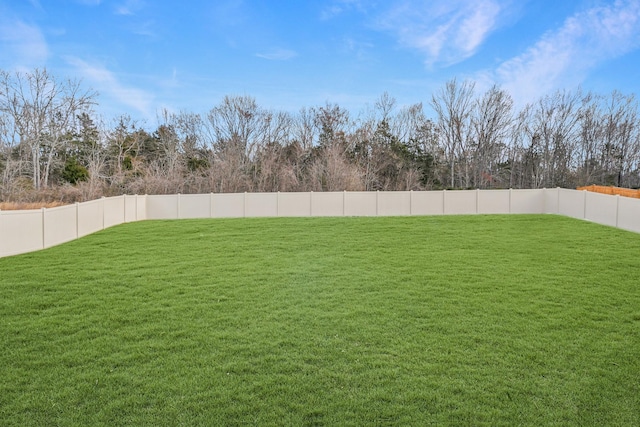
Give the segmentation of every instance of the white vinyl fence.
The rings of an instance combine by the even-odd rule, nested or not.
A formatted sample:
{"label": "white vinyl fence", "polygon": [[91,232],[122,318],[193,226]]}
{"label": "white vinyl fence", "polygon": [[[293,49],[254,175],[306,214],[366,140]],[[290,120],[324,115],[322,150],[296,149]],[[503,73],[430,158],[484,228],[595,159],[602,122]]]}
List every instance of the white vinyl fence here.
{"label": "white vinyl fence", "polygon": [[105,198],[87,202],[47,209],[33,210],[0,211],[0,257],[29,252],[50,247],[73,240],[112,226],[128,222],[146,219],[147,215],[146,204],[146,196],[124,196]]}
{"label": "white vinyl fence", "polygon": [[123,196],[101,199],[58,208],[23,211],[0,211],[0,257],[33,251],[54,246],[121,223],[151,219],[223,218],[244,217],[364,216],[450,215],[461,214],[558,214],[591,221],[640,233],[640,199],[557,188],[524,190],[475,190],[415,192],[336,192],[256,193]]}

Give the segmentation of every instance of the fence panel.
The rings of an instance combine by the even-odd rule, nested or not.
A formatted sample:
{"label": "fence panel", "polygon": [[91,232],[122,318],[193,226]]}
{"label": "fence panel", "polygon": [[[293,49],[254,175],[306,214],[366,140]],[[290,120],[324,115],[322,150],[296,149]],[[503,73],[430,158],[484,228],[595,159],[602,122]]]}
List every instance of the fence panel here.
{"label": "fence panel", "polygon": [[528,189],[521,190],[511,190],[510,213],[519,214],[533,214],[531,213],[540,214],[545,213],[545,196],[546,192],[542,190]]}
{"label": "fence panel", "polygon": [[124,222],[132,222],[137,220],[137,204],[138,200],[136,195],[123,195],[124,209]]}
{"label": "fence panel", "polygon": [[136,219],[139,220],[143,220],[147,219],[147,195],[138,195],[137,197],[136,212]]}
{"label": "fence panel", "polygon": [[385,216],[404,216],[411,215],[412,192],[406,191],[400,191],[396,192],[390,191],[382,191],[378,193],[378,215]]}
{"label": "fence panel", "polygon": [[43,248],[43,217],[42,210],[18,210],[14,211],[0,211],[0,255],[5,256],[14,255],[39,250]]}
{"label": "fence panel", "polygon": [[345,216],[377,216],[377,192],[345,192],[345,199],[344,212]]}
{"label": "fence panel", "polygon": [[311,216],[342,216],[346,213],[344,209],[345,193],[344,192],[313,192],[311,195]]}
{"label": "fence panel", "polygon": [[601,224],[615,227],[617,224],[618,198],[620,196],[611,196],[603,194],[591,192],[587,192],[583,195],[586,197],[585,210],[585,219]]}
{"label": "fence panel", "polygon": [[553,189],[543,189],[544,201],[544,213],[551,214],[560,214],[559,200],[560,198],[560,188],[555,188]]}
{"label": "fence panel", "polygon": [[457,190],[455,191],[444,191],[444,213],[448,215],[463,214],[477,214],[477,196],[478,192],[475,190]]}
{"label": "fence panel", "polygon": [[104,222],[105,228],[121,224],[125,222],[125,204],[123,196],[104,198]]}
{"label": "fence panel", "polygon": [[246,193],[245,195],[246,199],[245,214],[248,217],[278,217],[278,193]]}
{"label": "fence panel", "polygon": [[477,213],[482,214],[506,214],[510,213],[510,190],[492,190],[488,191],[478,191],[477,196],[477,204],[478,208]]}
{"label": "fence panel", "polygon": [[445,191],[417,191],[412,193],[411,198],[411,215],[440,215],[444,214],[444,201]]}
{"label": "fence panel", "polygon": [[283,217],[307,217],[311,215],[311,193],[295,192],[278,193],[278,216]]}
{"label": "fence panel", "polygon": [[559,189],[558,206],[558,212],[559,214],[575,218],[584,219],[585,217],[585,201],[586,191],[580,191],[564,189]]}
{"label": "fence panel", "polygon": [[245,217],[245,204],[244,200],[245,196],[243,193],[224,193],[220,194],[213,194],[212,205],[212,217],[219,218],[224,218]]}
{"label": "fence panel", "polygon": [[180,219],[207,218],[211,217],[212,214],[211,209],[211,194],[189,194],[187,195],[180,195],[176,202],[179,201],[178,214]]}
{"label": "fence panel", "polygon": [[147,219],[176,219],[179,217],[178,212],[178,195],[149,195],[147,198]]}
{"label": "fence panel", "polygon": [[82,237],[100,230],[104,229],[103,220],[104,215],[103,210],[103,204],[102,200],[95,200],[78,204],[78,237]]}
{"label": "fence panel", "polygon": [[77,205],[70,205],[42,210],[44,221],[44,248],[46,248],[67,242],[76,239],[78,234],[77,223]]}
{"label": "fence panel", "polygon": [[618,197],[618,217],[617,226],[623,229],[640,233],[640,199],[622,197]]}

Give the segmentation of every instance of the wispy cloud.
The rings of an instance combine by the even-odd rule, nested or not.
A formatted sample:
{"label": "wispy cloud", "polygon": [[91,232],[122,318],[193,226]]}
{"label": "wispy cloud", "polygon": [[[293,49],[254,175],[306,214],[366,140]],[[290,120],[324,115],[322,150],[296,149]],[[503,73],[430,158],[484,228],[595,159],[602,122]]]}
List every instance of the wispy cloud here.
{"label": "wispy cloud", "polygon": [[36,9],[40,11],[44,10],[43,9],[41,4],[39,0],[29,0],[29,3]]}
{"label": "wispy cloud", "polygon": [[0,56],[3,62],[12,67],[28,69],[35,67],[44,65],[49,56],[49,48],[45,38],[39,27],[25,23],[26,22],[16,19],[4,19],[0,18]]}
{"label": "wispy cloud", "polygon": [[134,12],[125,5],[117,5],[115,9],[115,14],[118,15],[122,15],[127,16],[134,15]]}
{"label": "wispy cloud", "polygon": [[226,29],[238,26],[246,22],[248,16],[247,7],[242,0],[225,0],[216,2],[212,6],[211,15],[213,23],[216,27],[220,27]]}
{"label": "wispy cloud", "polygon": [[569,17],[560,28],[549,32],[542,36],[540,40],[522,54],[504,62],[493,72],[493,78],[512,94],[517,101],[526,102],[536,99],[541,95],[558,88],[575,86],[583,81],[592,69],[606,61],[623,55],[640,47],[640,0],[619,0],[608,6],[594,7]]}
{"label": "wispy cloud", "polygon": [[141,0],[126,0],[126,1],[115,6],[115,13],[118,15],[122,15],[129,16],[137,14],[144,7],[145,3]]}
{"label": "wispy cloud", "polygon": [[132,33],[141,36],[152,38],[158,38],[159,36],[156,30],[156,23],[153,21],[147,21],[143,22],[140,22],[133,24],[129,27]]}
{"label": "wispy cloud", "polygon": [[282,61],[291,59],[297,56],[297,54],[295,51],[287,49],[279,48],[262,53],[258,53],[254,56],[265,59],[270,60],[277,60]]}
{"label": "wispy cloud", "polygon": [[90,6],[97,6],[101,4],[102,2],[102,0],[75,0],[80,4]]}
{"label": "wispy cloud", "polygon": [[357,10],[362,12],[366,9],[362,0],[335,0],[323,9],[320,14],[320,20],[327,20],[331,19],[351,10]]}
{"label": "wispy cloud", "polygon": [[370,59],[370,51],[375,47],[374,44],[367,41],[363,41],[355,39],[351,37],[346,37],[342,40],[341,47],[341,51],[353,56],[360,61],[365,61]]}
{"label": "wispy cloud", "polygon": [[76,57],[66,57],[67,62],[75,68],[79,75],[86,79],[101,95],[104,95],[123,105],[130,107],[134,109],[147,119],[151,119],[154,117],[153,104],[154,97],[147,92],[141,89],[127,86],[120,82],[115,73],[109,70],[104,65],[92,64]]}
{"label": "wispy cloud", "polygon": [[400,44],[412,49],[416,49],[425,55],[425,63],[430,66],[438,63],[446,65],[457,63],[473,55],[492,31],[497,28],[503,7],[498,0],[479,0],[472,2],[461,0],[438,0],[427,2],[412,0],[406,0],[395,4],[378,19],[377,26],[395,35]]}

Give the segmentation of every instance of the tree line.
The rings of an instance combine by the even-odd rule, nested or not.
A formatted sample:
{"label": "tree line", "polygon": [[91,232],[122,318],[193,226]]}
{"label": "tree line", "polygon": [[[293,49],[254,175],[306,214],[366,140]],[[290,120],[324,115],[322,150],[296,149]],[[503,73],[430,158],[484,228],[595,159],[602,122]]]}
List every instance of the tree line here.
{"label": "tree line", "polygon": [[376,190],[424,190],[464,188],[512,188],[573,187],[592,184],[640,187],[640,124],[636,97],[615,91],[606,95],[563,89],[517,109],[509,93],[497,85],[480,92],[471,81],[450,80],[427,100],[434,117],[427,116],[423,103],[399,107],[394,98],[384,92],[371,107],[356,116],[334,103],[302,108],[295,114],[263,108],[251,96],[227,96],[206,113],[160,111],[156,128],[151,131],[125,113],[107,122],[96,114],[97,93],[84,89],[78,80],[60,80],[42,68],[29,72],[0,72],[0,201],[23,201],[54,199],[70,202],[120,194],[159,194],[176,193]]}

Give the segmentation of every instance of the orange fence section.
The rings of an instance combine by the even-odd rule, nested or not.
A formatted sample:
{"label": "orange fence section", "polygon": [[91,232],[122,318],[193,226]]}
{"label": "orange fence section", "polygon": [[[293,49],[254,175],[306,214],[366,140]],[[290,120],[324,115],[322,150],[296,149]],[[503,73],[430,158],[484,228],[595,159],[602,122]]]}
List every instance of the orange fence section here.
{"label": "orange fence section", "polygon": [[612,195],[618,195],[626,197],[640,198],[640,190],[629,189],[627,188],[611,187],[607,186],[589,185],[591,186],[578,187],[577,190],[583,190],[600,193]]}

